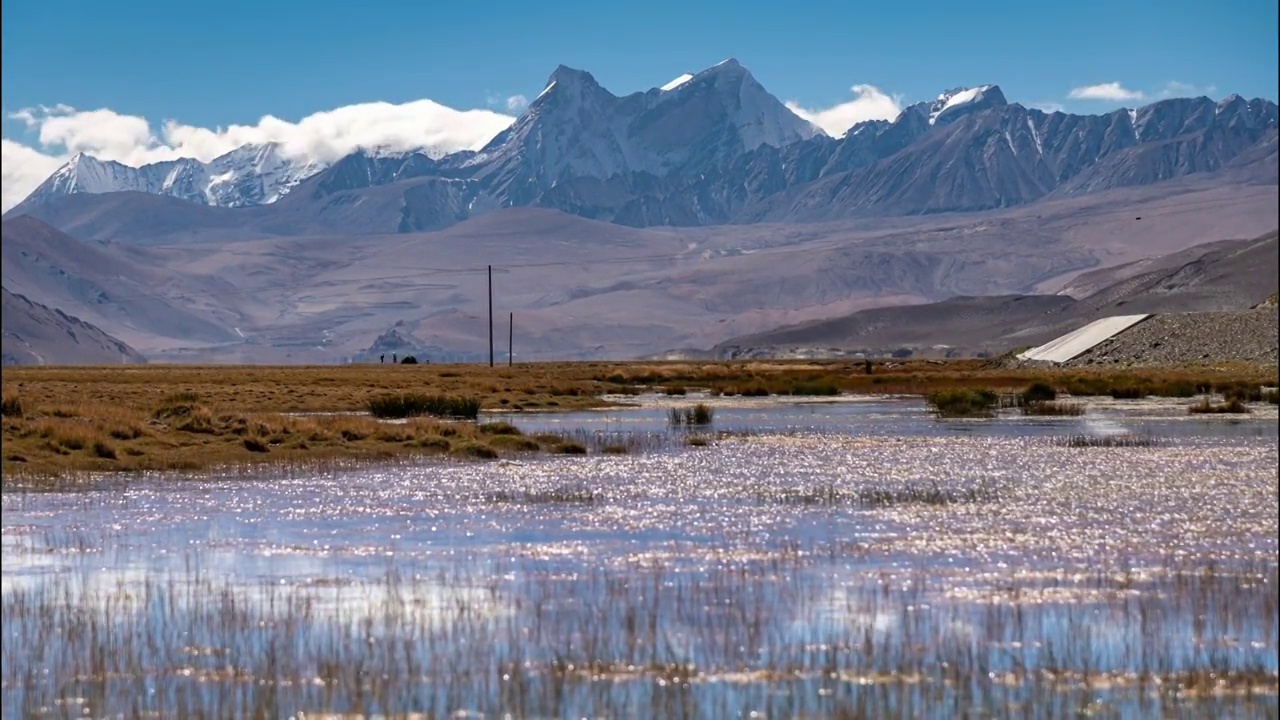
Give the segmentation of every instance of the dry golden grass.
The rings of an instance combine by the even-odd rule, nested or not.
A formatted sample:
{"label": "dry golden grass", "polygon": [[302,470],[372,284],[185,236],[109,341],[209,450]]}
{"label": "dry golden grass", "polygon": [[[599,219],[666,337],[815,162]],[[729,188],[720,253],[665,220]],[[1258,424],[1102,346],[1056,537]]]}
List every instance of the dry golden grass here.
{"label": "dry golden grass", "polygon": [[[262,462],[297,464],[334,459],[381,459],[412,454],[448,454],[484,458],[497,453],[528,451],[534,443],[549,450],[555,442],[496,440],[497,434],[480,432],[473,423],[417,420],[401,425],[383,424],[364,414],[370,397],[391,391],[480,398],[483,409],[516,411],[565,410],[605,406],[604,393],[630,394],[667,385],[703,389],[719,394],[803,394],[807,388],[833,386],[846,393],[922,393],[955,388],[1021,389],[1038,380],[1068,391],[1105,393],[1112,387],[1142,386],[1157,395],[1170,389],[1276,384],[1276,367],[1241,365],[1134,371],[1086,370],[1010,370],[988,361],[967,360],[946,362],[906,361],[891,367],[878,363],[870,376],[861,362],[597,362],[530,364],[513,368],[460,365],[16,367],[3,373],[3,475],[58,477],[81,471],[191,469]],[[356,415],[294,416],[299,412],[360,413]]]}
{"label": "dry golden grass", "polygon": [[268,463],[299,466],[334,460],[374,461],[416,455],[446,455],[462,458],[493,458],[505,454],[556,450],[563,441],[558,435],[540,442],[513,430],[498,436],[487,433],[484,425],[417,418],[401,423],[387,423],[362,415],[318,415],[296,416],[273,413],[215,412],[204,406],[188,404],[179,413],[165,407],[152,413],[100,405],[58,406],[52,410],[4,420],[4,475],[10,479],[52,481],[82,472],[170,470],[197,470]]}

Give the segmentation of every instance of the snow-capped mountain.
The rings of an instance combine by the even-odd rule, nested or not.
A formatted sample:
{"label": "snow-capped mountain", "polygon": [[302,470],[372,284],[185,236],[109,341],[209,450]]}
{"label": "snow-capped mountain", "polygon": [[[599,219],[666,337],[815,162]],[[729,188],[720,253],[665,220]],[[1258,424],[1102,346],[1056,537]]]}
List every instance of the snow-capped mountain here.
{"label": "snow-capped mountain", "polygon": [[171,196],[198,203],[227,207],[268,204],[276,201],[302,181],[326,168],[325,164],[286,157],[277,143],[242,146],[206,163],[189,158],[158,162],[135,168],[113,161],[103,161],[81,152],[56,171],[30,195],[26,202],[75,193],[98,193],[134,191]]}
{"label": "snow-capped mountain", "polygon": [[289,227],[316,226],[355,232],[435,230],[500,207],[537,205],[589,218],[635,226],[803,221],[865,216],[977,211],[1120,187],[1148,185],[1197,173],[1230,171],[1251,181],[1276,182],[1277,106],[1269,100],[1177,98],[1095,116],[1048,112],[1009,102],[997,84],[951,88],[931,100],[906,106],[894,120],[858,123],[839,138],[828,137],[768,93],[740,63],[731,59],[697,73],[686,73],[661,86],[624,96],[612,95],[587,72],[560,65],[522,116],[480,150],[445,155],[358,151],[326,167],[289,161],[273,146],[245,147],[205,164],[183,159],[135,169],[80,156],[52,176],[23,206],[66,194],[137,190],[222,206],[269,204],[289,192],[289,201],[277,204]]}
{"label": "snow-capped mountain", "polygon": [[951,122],[965,114],[994,107],[1001,107],[1008,104],[1000,88],[994,85],[986,85],[973,88],[958,87],[941,93],[928,107],[929,125],[945,124]]}
{"label": "snow-capped mountain", "polygon": [[800,118],[767,92],[737,60],[729,59],[699,73],[683,75],[661,87],[618,97],[601,87],[590,73],[561,65],[551,74],[543,91],[514,124],[462,164],[497,192],[507,195],[507,205],[528,203],[560,184],[588,178],[599,180],[640,172],[660,179],[672,174],[694,175],[720,171],[739,156],[762,146],[781,147],[822,133],[816,126]]}

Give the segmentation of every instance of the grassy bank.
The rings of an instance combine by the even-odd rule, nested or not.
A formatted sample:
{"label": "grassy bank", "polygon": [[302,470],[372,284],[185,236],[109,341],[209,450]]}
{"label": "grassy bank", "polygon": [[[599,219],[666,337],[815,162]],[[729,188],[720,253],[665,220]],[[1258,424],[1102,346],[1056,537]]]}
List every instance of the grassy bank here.
{"label": "grassy bank", "polygon": [[[945,362],[912,361],[875,364],[869,375],[862,362],[597,362],[530,364],[513,368],[466,365],[15,367],[3,371],[3,474],[60,475],[76,471],[198,469],[243,463],[298,463],[328,459],[379,459],[410,454],[448,454],[483,457],[530,450],[537,440],[496,440],[472,423],[415,417],[404,425],[387,425],[369,415],[371,408],[388,416],[430,414],[471,415],[477,401],[481,412],[569,410],[608,406],[605,395],[633,395],[641,392],[704,391],[720,396],[829,395],[835,393],[926,394],[942,391],[985,388],[1020,392],[1036,381],[1070,394],[1187,396],[1212,389],[1221,392],[1277,384],[1275,367],[1240,365],[1134,370],[1009,370],[987,361],[968,360]],[[356,414],[294,417],[305,412]]]}

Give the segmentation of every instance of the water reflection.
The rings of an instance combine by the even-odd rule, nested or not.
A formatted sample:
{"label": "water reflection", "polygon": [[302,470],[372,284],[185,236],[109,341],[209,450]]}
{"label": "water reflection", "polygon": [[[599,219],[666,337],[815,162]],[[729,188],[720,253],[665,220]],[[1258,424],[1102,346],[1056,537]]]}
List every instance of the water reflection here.
{"label": "water reflection", "polygon": [[[935,422],[917,400],[859,400],[821,403],[737,402],[717,407],[716,428],[752,431],[691,449],[666,430],[666,408],[507,418],[526,430],[653,434],[670,440],[654,452],[627,456],[533,457],[505,463],[432,463],[307,474],[294,471],[202,480],[135,479],[99,492],[3,495],[4,716],[159,713],[283,716],[324,712],[671,717],[886,715],[952,716],[953,711],[1133,714],[1272,714],[1277,710],[1277,425],[1266,409],[1240,424],[1191,420],[1175,405],[1102,403],[1085,418]],[[1054,438],[1078,432],[1100,435],[1143,432],[1163,439],[1155,447],[1065,447]]]}

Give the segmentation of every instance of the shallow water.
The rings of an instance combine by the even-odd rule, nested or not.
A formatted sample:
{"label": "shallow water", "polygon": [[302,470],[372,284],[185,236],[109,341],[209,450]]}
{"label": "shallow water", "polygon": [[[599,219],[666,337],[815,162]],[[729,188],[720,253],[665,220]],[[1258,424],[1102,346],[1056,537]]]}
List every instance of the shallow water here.
{"label": "shallow water", "polygon": [[[504,416],[527,432],[566,432],[602,442],[638,436],[647,453],[533,458],[491,463],[430,462],[319,473],[285,471],[198,480],[139,477],[73,493],[7,493],[3,496],[4,716],[139,713],[285,716],[328,712],[640,717],[810,716],[1004,714],[1275,715],[1277,708],[1277,421],[1270,405],[1241,420],[1188,417],[1183,403],[1092,401],[1086,418],[931,419],[918,398],[802,401],[715,399],[715,429],[738,433],[695,448],[667,429],[667,410],[701,398],[648,398],[636,410]],[[1063,436],[1130,433],[1158,439],[1152,448],[1065,447]]]}

